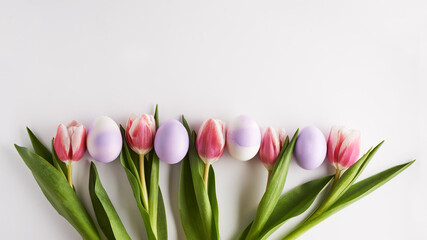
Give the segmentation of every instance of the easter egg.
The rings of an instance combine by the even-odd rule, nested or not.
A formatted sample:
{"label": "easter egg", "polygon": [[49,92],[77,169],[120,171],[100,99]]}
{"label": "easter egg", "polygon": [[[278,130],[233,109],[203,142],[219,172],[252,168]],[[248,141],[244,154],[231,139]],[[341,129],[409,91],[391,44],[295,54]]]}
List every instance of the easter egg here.
{"label": "easter egg", "polygon": [[160,125],[157,131],[154,142],[154,146],[156,154],[158,155],[159,159],[169,164],[174,164],[180,162],[185,156],[188,150],[189,146],[189,137],[187,131],[183,125],[179,121],[175,120],[169,120]]}
{"label": "easter egg", "polygon": [[95,119],[90,126],[88,130],[87,141],[87,149],[92,158],[98,161],[106,163],[110,162],[116,159],[120,153],[122,145],[122,139],[121,135],[120,130],[116,122],[110,118],[106,116],[102,116]]}
{"label": "easter egg", "polygon": [[257,153],[260,147],[261,141],[261,132],[259,127],[255,120],[250,117],[245,115],[241,115],[233,120],[230,124],[227,129],[226,140],[227,148],[231,156],[234,158],[242,161],[246,161],[252,159]]}
{"label": "easter egg", "polygon": [[309,170],[314,169],[320,166],[323,162],[325,158],[327,150],[327,146],[325,137],[321,131],[317,128],[313,126],[309,126],[301,130],[295,144],[294,154],[297,161],[300,166],[305,169]]}

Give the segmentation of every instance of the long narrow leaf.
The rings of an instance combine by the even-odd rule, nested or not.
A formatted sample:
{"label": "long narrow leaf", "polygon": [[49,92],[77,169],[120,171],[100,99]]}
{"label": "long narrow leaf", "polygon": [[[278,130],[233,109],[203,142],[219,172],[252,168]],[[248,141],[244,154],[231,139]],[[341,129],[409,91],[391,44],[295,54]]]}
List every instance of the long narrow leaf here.
{"label": "long narrow leaf", "polygon": [[207,239],[213,239],[212,231],[213,217],[211,205],[209,201],[209,197],[206,190],[202,177],[200,173],[200,163],[201,161],[197,153],[195,146],[196,137],[196,133],[193,131],[190,138],[189,157],[191,173],[193,181],[193,185],[197,202],[202,219],[202,224],[204,225],[204,229],[206,233]]}
{"label": "long narrow leaf", "polygon": [[15,145],[15,147],[22,158],[30,170],[31,170],[33,175],[46,197],[59,214],[65,218],[80,234],[83,239],[100,239],[100,237],[93,221],[86,209],[73,189],[69,185],[67,181],[58,170],[47,161],[38,155],[30,151],[29,149]]}
{"label": "long narrow leaf", "polygon": [[129,146],[127,144],[125,136],[125,130],[122,125],[120,128],[122,136],[123,145],[121,153],[122,152],[124,152],[123,160],[125,161],[121,162],[123,166],[124,167],[129,170],[138,181],[140,181],[138,169],[136,168],[135,163],[131,154],[132,151],[129,150]]}
{"label": "long narrow leaf", "polygon": [[263,196],[258,207],[256,215],[250,230],[246,239],[250,240],[254,239],[258,239],[258,235],[260,234],[274,209],[279,199],[284,187],[291,158],[299,130],[297,130],[289,144],[285,144],[286,146],[282,150],[274,166],[269,186]]}
{"label": "long narrow leaf", "polygon": [[[146,175],[147,179],[148,177],[150,181],[146,181],[148,188],[148,202],[150,219],[153,231],[157,237],[159,237],[157,225],[158,218],[159,188],[159,159],[157,155],[154,151],[151,151],[149,155],[149,160],[150,166],[149,171]],[[156,104],[156,108],[154,116],[156,123],[156,127],[158,127],[158,107]]]}
{"label": "long narrow leaf", "polygon": [[[312,204],[319,194],[332,182],[333,176],[326,176],[305,183],[301,185],[296,187],[289,191],[280,198],[271,215],[264,227],[260,235],[259,234],[259,239],[266,239],[283,224],[289,219],[299,215],[306,211]],[[245,239],[252,223],[248,225],[248,226],[238,239]]]}
{"label": "long narrow leaf", "polygon": [[30,139],[35,153],[46,160],[47,161],[52,165],[54,165],[51,153],[48,148],[44,146],[41,142],[30,129],[30,128],[27,127],[26,129]]}
{"label": "long narrow leaf", "polygon": [[288,234],[281,239],[288,240],[295,239],[308,230],[333,214],[351,204],[367,195],[387,182],[396,176],[411,165],[415,160],[399,165],[398,165],[381,172],[352,185],[333,205],[320,215],[312,219],[301,224],[296,228]]}
{"label": "long narrow leaf", "polygon": [[90,167],[89,186],[89,191],[92,203],[97,220],[101,228],[105,235],[109,240],[122,239],[131,239],[128,234],[114,207],[103,186],[99,178],[98,174],[97,169],[94,163],[92,162]]}
{"label": "long narrow leaf", "polygon": [[164,204],[162,193],[160,187],[159,188],[158,193],[159,191],[158,200],[158,208],[157,225],[158,239],[162,240],[166,240],[168,238],[167,229],[167,222],[166,213],[165,209]]}
{"label": "long narrow leaf", "polygon": [[208,192],[209,200],[210,202],[213,215],[213,228],[214,226],[213,233],[215,234],[214,239],[219,239],[219,225],[218,227],[219,221],[219,212],[216,191],[215,174],[212,165],[210,167],[208,181]]}
{"label": "long narrow leaf", "polygon": [[188,154],[181,162],[181,167],[179,185],[179,209],[181,221],[186,238],[191,240],[196,239],[205,239],[205,232],[198,206],[193,185],[193,180],[191,176],[191,171]]}
{"label": "long narrow leaf", "polygon": [[150,220],[153,228],[153,232],[155,232],[157,237],[157,223],[159,194],[158,189],[159,191],[159,184],[158,186],[159,178],[159,159],[155,153],[152,154],[151,169],[151,173],[149,185],[149,210]]}
{"label": "long narrow leaf", "polygon": [[393,178],[411,165],[416,161],[414,160],[400,165],[395,166],[377,174],[370,177],[352,185],[328,210],[328,211],[333,213],[341,209],[362,198],[375,190]]}
{"label": "long narrow leaf", "polygon": [[371,149],[358,160],[354,165],[347,169],[332,188],[331,190],[317,210],[310,218],[313,218],[322,213],[323,211],[331,206],[355,181],[379,149],[384,142],[383,140],[382,142],[372,149]]}

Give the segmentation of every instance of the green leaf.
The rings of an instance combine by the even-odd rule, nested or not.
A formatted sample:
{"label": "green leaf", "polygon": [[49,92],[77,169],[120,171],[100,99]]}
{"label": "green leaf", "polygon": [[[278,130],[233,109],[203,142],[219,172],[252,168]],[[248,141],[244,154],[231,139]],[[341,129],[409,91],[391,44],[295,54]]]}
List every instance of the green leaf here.
{"label": "green leaf", "polygon": [[320,214],[334,203],[355,181],[360,175],[367,165],[384,142],[384,141],[380,142],[375,148],[371,149],[358,160],[354,165],[347,169],[344,173],[334,185],[331,190],[328,194],[325,199],[316,211],[310,218],[313,218]]}
{"label": "green leaf", "polygon": [[191,174],[193,181],[193,185],[197,202],[197,203],[202,220],[202,222],[207,239],[211,239],[213,237],[212,233],[213,215],[211,206],[207,192],[203,180],[202,176],[200,172],[202,159],[201,161],[196,150],[195,144],[196,138],[196,134],[193,130],[190,140],[189,153],[188,151],[190,164]]}
{"label": "green leaf", "polygon": [[51,165],[55,166],[58,170],[62,172],[65,178],[67,179],[67,168],[65,163],[59,160],[55,152],[53,139],[52,138],[51,146],[52,152],[41,143],[41,142],[29,128],[27,126],[27,132],[29,136],[35,153],[43,158],[48,161]]}
{"label": "green leaf", "polygon": [[134,196],[137,202],[138,207],[142,206],[142,202],[140,192],[140,184],[139,179],[135,176],[131,170],[129,170],[128,163],[128,156],[127,152],[128,152],[127,146],[124,145],[122,150],[120,154],[120,159],[122,166],[123,166],[129,181],[134,194]]}
{"label": "green leaf", "polygon": [[125,134],[125,129],[120,124],[120,128],[122,136],[123,145],[121,153],[125,154],[123,158],[120,158],[124,160],[125,161],[121,161],[122,165],[131,172],[133,176],[137,178],[138,182],[140,182],[139,172],[135,165],[135,161],[137,161],[133,159],[137,158],[134,153],[134,156],[131,155],[131,151],[132,153],[134,152],[130,150],[128,145],[127,144]]}
{"label": "green leaf", "polygon": [[26,148],[15,145],[15,147],[22,158],[28,167],[32,172],[33,175],[40,187],[46,197],[59,214],[65,218],[79,233],[83,239],[101,239],[92,219],[74,190],[70,187],[67,181],[60,172],[45,159]]}
{"label": "green leaf", "polygon": [[156,124],[156,129],[160,128],[159,127],[159,123],[158,112],[158,104],[156,104],[155,113],[154,112],[154,117]]}
{"label": "green leaf", "polygon": [[47,161],[52,165],[54,165],[54,164],[51,153],[48,148],[45,147],[41,142],[30,129],[30,128],[27,127],[26,129],[30,139],[35,153],[46,160]]}
{"label": "green leaf", "polygon": [[[333,175],[323,177],[310,181],[298,186],[284,194],[279,200],[263,229],[259,236],[259,239],[266,239],[283,224],[289,219],[299,215],[306,211],[312,204],[319,194],[331,183],[333,179]],[[248,233],[252,223],[250,223],[245,230],[238,239],[245,239]]]}
{"label": "green leaf", "polygon": [[253,222],[246,239],[258,239],[259,234],[260,234],[274,209],[279,199],[286,181],[287,174],[293,151],[298,134],[299,130],[297,130],[293,137],[291,142],[283,147],[281,152],[275,164],[272,172],[271,177],[270,183],[263,196],[259,204],[254,221]]}
{"label": "green leaf", "polygon": [[210,202],[213,215],[214,222],[213,223],[213,228],[214,226],[213,233],[215,234],[214,239],[218,239],[220,238],[219,229],[219,212],[216,191],[215,174],[212,165],[210,165],[209,175],[208,180],[208,192],[209,200]]}
{"label": "green leaf", "polygon": [[181,167],[179,185],[179,209],[181,220],[182,225],[187,239],[205,239],[205,232],[198,206],[197,201],[195,194],[195,190],[193,186],[193,182],[188,153],[181,162]]}
{"label": "green leaf", "polygon": [[186,129],[189,136],[191,136],[191,130],[188,123],[185,118],[183,114],[182,116],[182,120],[183,124]]}
{"label": "green leaf", "polygon": [[158,208],[157,225],[158,239],[162,240],[166,240],[168,238],[167,229],[167,222],[166,213],[165,209],[164,204],[162,193],[160,188],[159,186]]}
{"label": "green leaf", "polygon": [[333,205],[320,215],[314,218],[299,225],[291,232],[281,239],[291,240],[289,239],[295,239],[305,232],[325,219],[340,210],[360,199],[372,192],[396,176],[411,165],[415,160],[399,165],[398,165],[381,172],[352,185]]}
{"label": "green leaf", "polygon": [[[149,155],[149,168],[147,168],[148,172],[145,174],[146,178],[150,178],[146,181],[148,188],[148,201],[150,220],[153,230],[156,236],[158,236],[157,225],[158,221],[157,216],[158,218],[159,188],[159,159],[157,155],[154,151],[151,151]],[[156,122],[156,127],[158,123],[158,107],[156,104],[156,108],[154,117]]]}
{"label": "green leaf", "polygon": [[90,169],[89,184],[89,191],[92,203],[97,220],[101,228],[108,240],[121,239],[131,239],[128,234],[115,209],[99,178],[96,166],[92,161],[91,163]]}
{"label": "green leaf", "polygon": [[333,213],[345,207],[367,195],[386,183],[411,165],[416,161],[414,160],[400,165],[395,166],[361,181],[352,185],[327,211]]}

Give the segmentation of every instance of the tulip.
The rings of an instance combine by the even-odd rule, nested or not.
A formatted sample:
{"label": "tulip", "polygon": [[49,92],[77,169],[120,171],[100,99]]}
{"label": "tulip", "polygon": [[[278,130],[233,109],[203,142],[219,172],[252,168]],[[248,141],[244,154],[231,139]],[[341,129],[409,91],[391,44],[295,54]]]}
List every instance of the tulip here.
{"label": "tulip", "polygon": [[343,127],[333,126],[330,132],[327,144],[328,148],[327,155],[329,162],[336,168],[337,172],[335,178],[335,182],[339,177],[341,171],[351,166],[358,160],[360,151],[361,139],[361,135],[360,131],[355,130],[351,130]]}
{"label": "tulip", "polygon": [[271,171],[280,153],[283,144],[286,137],[285,131],[281,129],[280,130],[270,127],[269,127],[264,130],[262,134],[261,145],[259,151],[259,156],[261,161],[267,169],[267,170]]}
{"label": "tulip", "polygon": [[129,118],[126,127],[126,140],[133,151],[135,151],[139,156],[141,189],[143,202],[144,206],[148,211],[148,195],[147,188],[145,180],[144,159],[144,155],[150,151],[153,147],[155,134],[156,134],[156,124],[154,116],[145,114],[138,116],[132,114]]}
{"label": "tulip", "polygon": [[259,151],[259,156],[261,161],[267,169],[268,173],[267,187],[268,187],[272,170],[277,159],[283,146],[286,135],[285,131],[282,129],[277,129],[269,127],[263,131],[261,139],[261,143]]}
{"label": "tulip", "polygon": [[86,149],[86,129],[82,124],[75,121],[73,121],[66,126],[63,124],[59,124],[57,131],[56,137],[54,139],[54,148],[57,155],[60,160],[66,163],[68,171],[68,182],[72,188],[72,165],[73,161],[79,161],[85,153]]}
{"label": "tulip", "polygon": [[225,145],[225,128],[224,123],[220,120],[210,118],[202,123],[197,135],[196,144],[196,148],[198,153],[200,157],[205,163],[204,177],[204,182],[207,190],[207,182],[209,170],[210,165],[221,157],[224,151]]}
{"label": "tulip", "polygon": [[131,115],[128,120],[126,127],[126,139],[129,145],[134,151],[140,155],[142,154],[144,155],[150,151],[153,147],[154,139],[156,132],[156,123],[154,117],[155,116],[144,114],[140,116]]}

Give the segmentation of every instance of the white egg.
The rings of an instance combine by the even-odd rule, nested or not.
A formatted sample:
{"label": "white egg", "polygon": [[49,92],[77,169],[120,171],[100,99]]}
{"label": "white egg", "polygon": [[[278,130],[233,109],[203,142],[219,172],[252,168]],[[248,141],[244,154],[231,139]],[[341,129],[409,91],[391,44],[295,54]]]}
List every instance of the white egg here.
{"label": "white egg", "polygon": [[227,138],[226,140],[227,148],[232,157],[242,161],[246,161],[252,159],[257,153],[260,147],[261,141],[261,132],[259,127],[255,120],[250,117],[242,115],[233,120],[230,124],[227,129]]}
{"label": "white egg", "polygon": [[115,121],[110,118],[106,116],[102,116],[95,119],[90,126],[88,131],[87,140],[87,149],[89,153],[95,160],[106,163],[110,162],[116,159],[120,153],[122,145],[122,138],[119,127]]}

